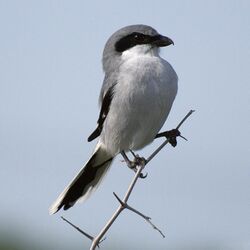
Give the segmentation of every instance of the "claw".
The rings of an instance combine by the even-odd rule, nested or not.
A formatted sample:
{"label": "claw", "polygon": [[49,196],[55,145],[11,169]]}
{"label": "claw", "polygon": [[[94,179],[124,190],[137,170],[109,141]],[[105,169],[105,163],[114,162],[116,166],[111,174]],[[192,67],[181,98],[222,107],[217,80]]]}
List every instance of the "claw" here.
{"label": "claw", "polygon": [[168,138],[170,144],[174,147],[176,147],[177,143],[177,141],[175,137],[172,137]]}
{"label": "claw", "polygon": [[[133,156],[134,156],[134,160],[133,161],[129,160],[129,159],[124,151],[121,151],[121,155],[122,155],[124,159],[123,161],[125,161],[128,167],[134,171],[135,172],[137,172],[137,167],[140,166],[145,166],[147,162],[147,160],[145,158],[141,157],[140,156],[135,154],[131,149],[130,151]],[[147,176],[147,172],[145,175],[142,173],[138,176],[141,178],[146,178]]]}
{"label": "claw", "polygon": [[142,173],[140,173],[139,177],[143,179],[145,179],[147,177],[148,173],[145,174],[145,175]]}
{"label": "claw", "polygon": [[157,134],[155,138],[164,137],[166,137],[171,145],[174,147],[177,145],[177,141],[176,139],[178,136],[184,139],[184,140],[188,140],[184,137],[183,137],[178,129],[171,129],[173,130],[163,132],[158,134]]}

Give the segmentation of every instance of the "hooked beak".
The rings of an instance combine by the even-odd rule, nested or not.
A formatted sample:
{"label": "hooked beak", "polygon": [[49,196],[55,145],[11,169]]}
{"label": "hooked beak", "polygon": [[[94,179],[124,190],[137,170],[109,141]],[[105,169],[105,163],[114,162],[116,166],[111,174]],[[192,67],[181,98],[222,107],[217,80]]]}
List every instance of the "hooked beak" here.
{"label": "hooked beak", "polygon": [[170,44],[174,45],[174,42],[172,41],[173,40],[165,36],[160,35],[156,35],[158,36],[155,36],[153,42],[151,43],[158,47],[162,47],[172,45]]}

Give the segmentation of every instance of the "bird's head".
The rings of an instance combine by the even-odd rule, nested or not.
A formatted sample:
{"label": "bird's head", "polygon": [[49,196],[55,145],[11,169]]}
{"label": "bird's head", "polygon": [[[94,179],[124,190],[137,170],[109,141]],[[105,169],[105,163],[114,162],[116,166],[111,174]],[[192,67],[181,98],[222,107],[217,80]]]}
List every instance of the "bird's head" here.
{"label": "bird's head", "polygon": [[113,34],[108,40],[105,46],[103,54],[103,66],[105,73],[110,69],[112,70],[114,66],[119,65],[119,61],[124,53],[130,52],[137,53],[148,53],[153,50],[158,53],[159,46],[160,47],[168,46],[175,43],[171,39],[158,33],[156,30],[149,26],[139,24],[141,25],[131,25],[120,29]]}

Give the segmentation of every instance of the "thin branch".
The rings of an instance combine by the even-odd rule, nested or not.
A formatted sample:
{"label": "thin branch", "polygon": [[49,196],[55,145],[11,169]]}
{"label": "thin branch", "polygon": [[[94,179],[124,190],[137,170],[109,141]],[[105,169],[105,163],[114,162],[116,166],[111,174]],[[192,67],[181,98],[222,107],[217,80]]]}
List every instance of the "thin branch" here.
{"label": "thin branch", "polygon": [[[167,138],[152,154],[148,157],[146,161],[147,161],[147,163],[153,159],[162,149],[162,148],[166,146],[166,145],[169,141]],[[177,126],[176,129],[179,129],[181,126],[192,113],[196,111],[194,110],[190,110],[187,114],[181,121]]]}
{"label": "thin branch", "polygon": [[143,218],[144,219],[153,227],[153,229],[157,230],[162,236],[164,239],[165,237],[165,236],[160,229],[155,226],[152,222],[150,217],[145,215],[139,211],[135,209],[126,203],[125,203],[113,192],[114,195],[122,206],[127,209],[137,214]]}
{"label": "thin branch", "polygon": [[179,129],[189,116],[194,112],[196,111],[194,110],[190,110],[188,113],[182,120],[178,125],[176,128],[177,129]]}
{"label": "thin branch", "polygon": [[61,219],[68,223],[70,225],[74,228],[79,232],[85,236],[92,241],[93,241],[94,237],[88,234],[78,227],[76,226],[72,223],[62,216],[61,215]]}
{"label": "thin branch", "polygon": [[[136,167],[136,171],[135,175],[132,180],[124,197],[122,200],[114,193],[113,193],[119,202],[120,204],[119,206],[112,216],[100,232],[96,237],[92,237],[92,236],[86,233],[78,227],[73,224],[64,218],[62,216],[61,218],[85,236],[92,241],[92,246],[91,244],[90,250],[95,250],[99,243],[103,241],[106,238],[102,239],[111,226],[115,221],[121,212],[125,209],[129,209],[143,218],[156,230],[164,237],[166,237],[165,236],[160,229],[159,229],[151,222],[151,218],[143,214],[137,210],[127,204],[127,202],[139,177],[141,177],[141,173],[147,163],[153,159],[169,141],[170,140],[166,139],[146,160],[142,158],[136,157],[137,158],[135,162],[131,162],[126,155],[124,151],[122,152],[121,153],[125,161],[129,168],[134,168],[134,166]],[[195,110],[190,110],[188,113],[177,126],[176,129],[179,129],[181,126],[186,120],[194,111]]]}
{"label": "thin branch", "polygon": [[126,193],[123,199],[120,203],[120,205],[117,209],[115,213],[113,214],[111,218],[103,228],[99,234],[95,237],[92,243],[90,250],[94,250],[98,244],[99,242],[111,226],[119,215],[125,208],[122,204],[126,203],[129,198],[132,191],[135,185],[135,184],[139,177],[141,172],[143,169],[145,165],[142,160],[140,167],[139,165],[137,171]]}

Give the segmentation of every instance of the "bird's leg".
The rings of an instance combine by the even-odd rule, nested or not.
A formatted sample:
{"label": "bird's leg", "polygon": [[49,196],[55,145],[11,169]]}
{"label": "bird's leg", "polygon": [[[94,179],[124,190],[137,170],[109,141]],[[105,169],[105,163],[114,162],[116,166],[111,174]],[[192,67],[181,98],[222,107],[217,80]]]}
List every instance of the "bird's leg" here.
{"label": "bird's leg", "polygon": [[[137,155],[131,150],[130,151],[133,156],[134,156],[134,160],[129,160],[129,159],[124,151],[121,151],[121,155],[122,155],[128,167],[134,171],[135,173],[137,170],[137,166],[142,165],[142,164],[145,165],[146,163],[146,159]],[[140,175],[140,178],[146,178],[147,176],[147,174],[145,175],[144,176],[142,172]]]}
{"label": "bird's leg", "polygon": [[125,152],[126,151],[121,151],[121,155],[122,155],[126,163],[129,168],[134,170],[135,168],[135,166],[134,166],[132,161],[130,160],[129,159]]}
{"label": "bird's leg", "polygon": [[134,157],[135,159],[137,156],[131,149],[129,150],[130,152]]}
{"label": "bird's leg", "polygon": [[168,131],[162,132],[157,134],[155,138],[166,137],[171,145],[174,147],[177,145],[177,141],[176,139],[178,136],[186,140],[188,140],[184,137],[183,137],[178,129],[173,129]]}
{"label": "bird's leg", "polygon": [[[145,158],[144,157],[140,157],[137,153],[136,155],[131,149],[130,151],[131,153],[134,157],[133,163],[135,166],[135,167],[139,166],[143,166],[141,165],[145,166],[147,162]],[[145,178],[147,177],[147,173],[144,175],[142,172],[139,177],[141,178]]]}

